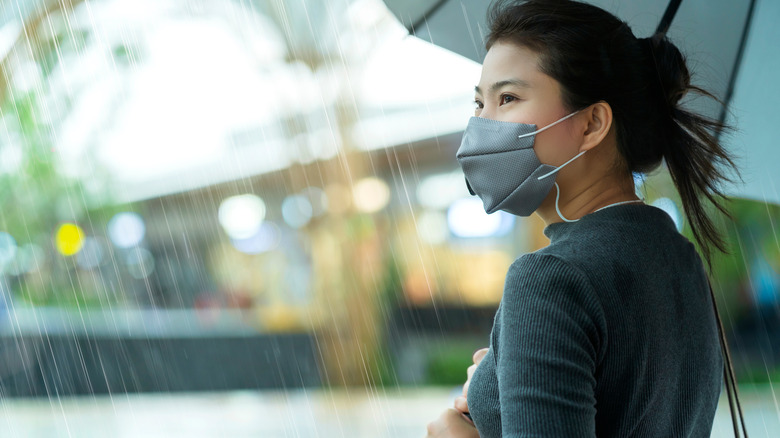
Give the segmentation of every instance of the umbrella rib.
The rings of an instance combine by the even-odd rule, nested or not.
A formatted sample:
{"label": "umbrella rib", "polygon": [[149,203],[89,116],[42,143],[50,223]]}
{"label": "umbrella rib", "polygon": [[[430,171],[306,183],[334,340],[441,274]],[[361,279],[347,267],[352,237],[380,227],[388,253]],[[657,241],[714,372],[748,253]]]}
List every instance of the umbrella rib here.
{"label": "umbrella rib", "polygon": [[[724,98],[719,119],[722,124],[725,121],[727,114],[728,107],[732,98],[736,81],[740,68],[739,68],[742,61],[743,55],[747,40],[749,31],[754,13],[755,0],[751,0],[748,8],[747,15],[736,57],[733,66]],[[720,136],[720,131],[717,131],[718,137]]]}
{"label": "umbrella rib", "polygon": [[665,34],[671,25],[672,21],[678,10],[682,0],[670,0],[670,1],[658,26],[656,30],[656,34]]}

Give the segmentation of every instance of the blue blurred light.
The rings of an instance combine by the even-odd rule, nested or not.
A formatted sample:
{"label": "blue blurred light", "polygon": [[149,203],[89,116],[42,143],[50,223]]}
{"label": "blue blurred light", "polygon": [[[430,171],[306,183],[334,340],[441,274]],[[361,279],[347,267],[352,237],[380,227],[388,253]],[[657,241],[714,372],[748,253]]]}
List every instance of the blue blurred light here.
{"label": "blue blurred light", "polygon": [[6,271],[13,275],[20,275],[36,271],[41,268],[46,258],[46,252],[36,244],[29,243],[22,246],[17,250],[14,263],[10,263],[7,268]]}
{"label": "blue blurred light", "polygon": [[308,223],[312,216],[312,205],[306,197],[301,195],[292,195],[294,196],[289,196],[282,202],[282,214],[284,219],[287,224],[294,228],[300,228]]}
{"label": "blue blurred light", "polygon": [[447,214],[447,221],[450,231],[457,237],[471,238],[490,237],[505,235],[511,230],[514,223],[514,218],[511,214],[501,211],[489,215],[485,213],[482,201],[478,198],[474,197],[457,199],[449,208]]}
{"label": "blue blurred light", "polygon": [[143,248],[136,247],[136,248],[132,250],[126,255],[125,260],[129,273],[135,278],[140,280],[149,276],[155,270],[155,263],[154,258],[151,252]]}
{"label": "blue blurred light", "polygon": [[145,235],[145,225],[143,220],[139,214],[132,212],[122,212],[115,215],[108,223],[108,233],[111,240],[117,247],[124,248],[130,248],[139,244],[143,239]]}
{"label": "blue blurred light", "polygon": [[0,269],[2,269],[9,263],[13,260],[16,254],[17,250],[17,244],[14,238],[9,234],[5,232],[0,232]]}
{"label": "blue blurred light", "polygon": [[242,239],[231,239],[231,242],[236,249],[247,254],[257,254],[269,251],[276,248],[280,240],[280,232],[278,226],[271,222],[265,221],[254,235],[248,238]]}

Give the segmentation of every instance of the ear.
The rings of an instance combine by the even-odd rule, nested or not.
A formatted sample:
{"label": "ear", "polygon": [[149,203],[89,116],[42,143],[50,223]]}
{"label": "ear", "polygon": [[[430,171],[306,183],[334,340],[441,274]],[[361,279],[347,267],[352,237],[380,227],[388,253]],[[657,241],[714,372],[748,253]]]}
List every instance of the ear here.
{"label": "ear", "polygon": [[583,140],[581,145],[579,151],[589,150],[598,145],[602,142],[609,132],[613,122],[611,106],[607,103],[603,101],[595,103],[583,110],[584,123]]}

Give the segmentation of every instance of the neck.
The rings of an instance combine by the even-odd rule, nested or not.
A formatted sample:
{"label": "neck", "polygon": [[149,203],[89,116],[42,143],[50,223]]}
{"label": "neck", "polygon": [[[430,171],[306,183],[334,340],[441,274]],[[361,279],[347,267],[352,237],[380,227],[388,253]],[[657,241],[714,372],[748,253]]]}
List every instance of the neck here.
{"label": "neck", "polygon": [[[564,181],[557,181],[560,188],[560,197],[558,201],[558,207],[562,215],[569,220],[575,220],[606,206],[616,203],[628,201],[640,201],[634,191],[633,180],[624,178],[619,179],[613,178],[603,178],[583,187],[581,183],[568,184]],[[536,212],[547,225],[563,221],[556,210],[555,201],[557,191],[554,186]]]}

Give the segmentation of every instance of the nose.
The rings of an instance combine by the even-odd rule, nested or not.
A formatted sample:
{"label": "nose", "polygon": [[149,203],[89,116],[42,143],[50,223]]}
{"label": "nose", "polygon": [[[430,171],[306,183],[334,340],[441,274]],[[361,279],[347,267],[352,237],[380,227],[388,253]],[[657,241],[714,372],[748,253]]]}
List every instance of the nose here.
{"label": "nose", "polygon": [[489,112],[486,108],[483,108],[480,112],[479,116],[477,117],[488,119],[493,119],[493,118]]}

